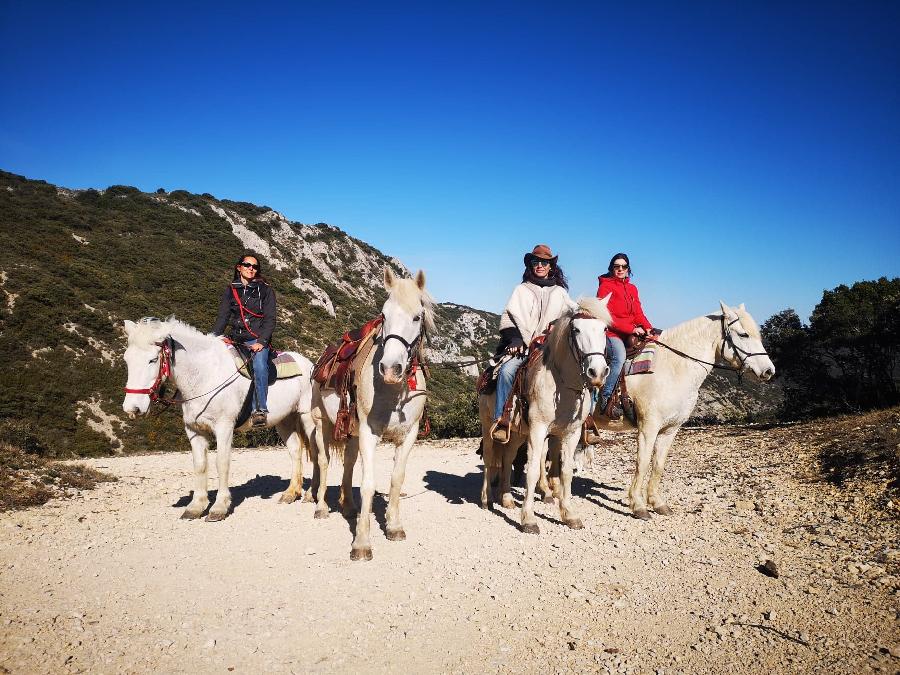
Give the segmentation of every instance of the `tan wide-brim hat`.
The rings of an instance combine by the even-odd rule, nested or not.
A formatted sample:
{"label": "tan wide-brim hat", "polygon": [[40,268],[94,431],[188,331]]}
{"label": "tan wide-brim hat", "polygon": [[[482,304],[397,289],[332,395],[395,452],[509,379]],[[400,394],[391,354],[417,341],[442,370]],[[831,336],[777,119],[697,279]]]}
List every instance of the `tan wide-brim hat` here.
{"label": "tan wide-brim hat", "polygon": [[538,258],[544,260],[548,260],[551,264],[555,266],[559,256],[554,256],[550,247],[544,244],[537,244],[530,253],[526,253],[524,257],[524,264],[528,267],[531,258]]}

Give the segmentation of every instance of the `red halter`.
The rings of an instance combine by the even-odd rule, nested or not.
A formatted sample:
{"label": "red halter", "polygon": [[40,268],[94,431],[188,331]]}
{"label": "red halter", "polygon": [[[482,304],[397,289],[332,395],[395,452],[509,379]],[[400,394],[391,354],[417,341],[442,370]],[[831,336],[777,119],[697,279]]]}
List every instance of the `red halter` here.
{"label": "red halter", "polygon": [[172,351],[171,342],[168,337],[164,342],[158,343],[161,348],[159,366],[159,370],[155,380],[150,388],[140,389],[123,388],[127,394],[140,394],[149,395],[151,402],[156,402],[159,398],[159,391],[162,385],[169,377],[171,373],[171,355]]}

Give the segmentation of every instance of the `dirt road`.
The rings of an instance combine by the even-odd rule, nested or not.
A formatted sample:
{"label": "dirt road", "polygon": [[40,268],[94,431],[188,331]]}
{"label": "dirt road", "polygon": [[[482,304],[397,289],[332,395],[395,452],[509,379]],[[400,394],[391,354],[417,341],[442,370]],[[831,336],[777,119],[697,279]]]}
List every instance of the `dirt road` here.
{"label": "dirt road", "polygon": [[[676,515],[644,522],[630,518],[622,502],[631,472],[633,439],[618,436],[574,482],[586,529],[572,532],[558,522],[556,506],[537,504],[541,535],[524,535],[517,529],[518,511],[479,509],[480,463],[471,440],[421,443],[412,454],[401,510],[408,540],[389,543],[380,528],[373,528],[374,561],[350,562],[351,525],[335,510],[328,520],[313,520],[313,504],[278,505],[290,468],[285,451],[277,449],[236,451],[232,465],[235,509],[224,523],[178,520],[189,495],[189,453],[111,458],[88,462],[119,477],[119,481],[43,507],[0,515],[0,672],[458,672],[851,672],[900,669],[898,512],[894,504],[881,508],[866,496],[811,479],[810,457],[774,432],[719,429],[682,433],[673,450],[665,486]],[[378,490],[387,490],[392,449],[383,446],[378,452]],[[776,561],[781,576],[772,579],[756,569],[766,558]],[[376,514],[381,522],[385,502],[376,496]]]}

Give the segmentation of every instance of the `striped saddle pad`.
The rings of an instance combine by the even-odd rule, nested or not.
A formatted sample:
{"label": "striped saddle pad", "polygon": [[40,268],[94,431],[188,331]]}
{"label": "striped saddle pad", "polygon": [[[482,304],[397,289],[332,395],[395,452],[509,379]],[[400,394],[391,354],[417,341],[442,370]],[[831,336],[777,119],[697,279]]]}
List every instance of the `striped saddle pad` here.
{"label": "striped saddle pad", "polygon": [[[278,352],[274,357],[272,349],[270,351],[270,375],[269,379],[272,380],[272,372],[273,366],[275,371],[275,379],[283,379],[298,376],[302,374],[300,365],[289,352]],[[237,368],[242,376],[249,379],[250,375],[249,367],[245,362],[245,357],[241,354],[239,350],[232,345],[228,345],[229,352]]]}

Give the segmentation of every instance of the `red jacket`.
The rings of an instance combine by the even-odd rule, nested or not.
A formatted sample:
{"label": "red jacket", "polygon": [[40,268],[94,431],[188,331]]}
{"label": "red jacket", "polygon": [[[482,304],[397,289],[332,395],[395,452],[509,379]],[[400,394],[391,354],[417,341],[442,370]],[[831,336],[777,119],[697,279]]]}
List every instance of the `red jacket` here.
{"label": "red jacket", "polygon": [[607,335],[623,338],[633,333],[635,326],[642,326],[647,333],[651,330],[652,325],[643,312],[637,288],[628,278],[622,280],[607,276],[600,276],[597,297],[601,299],[607,295],[611,295],[608,305],[608,309],[614,321],[607,330]]}

